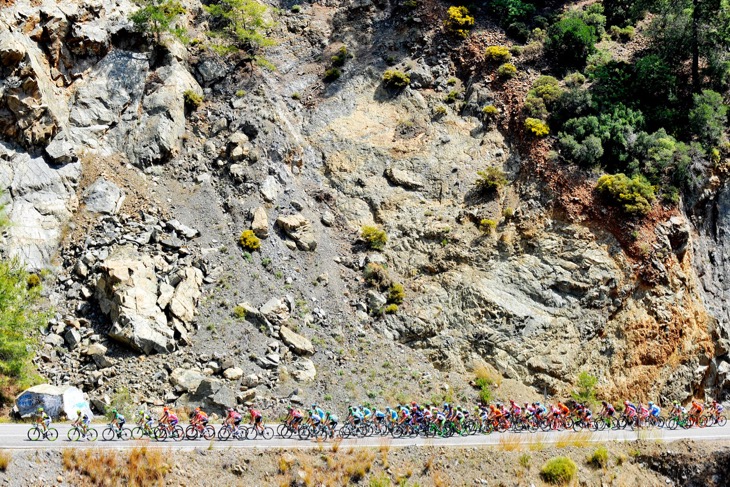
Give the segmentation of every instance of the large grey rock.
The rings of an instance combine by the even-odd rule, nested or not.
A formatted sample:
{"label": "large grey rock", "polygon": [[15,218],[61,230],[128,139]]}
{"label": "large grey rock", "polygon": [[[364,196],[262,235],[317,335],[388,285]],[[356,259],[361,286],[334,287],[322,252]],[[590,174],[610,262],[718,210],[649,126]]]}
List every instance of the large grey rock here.
{"label": "large grey rock", "polygon": [[73,350],[77,348],[81,341],[81,336],[79,332],[74,328],[69,328],[64,335],[65,342],[70,350]]}
{"label": "large grey rock", "polygon": [[260,313],[271,322],[276,324],[280,324],[284,322],[289,318],[290,314],[288,306],[283,299],[275,298],[270,298],[260,309]]}
{"label": "large grey rock", "polygon": [[281,190],[281,187],[274,176],[269,175],[265,179],[260,188],[260,192],[265,201],[272,203],[276,201]]}
{"label": "large grey rock", "polygon": [[283,325],[280,329],[280,336],[283,342],[288,346],[296,353],[300,355],[310,355],[314,354],[314,347],[310,340],[295,332]]}
{"label": "large grey rock", "polygon": [[76,152],[76,144],[70,139],[68,133],[62,132],[55,137],[45,148],[46,155],[56,164],[65,164],[77,161],[78,159]]}
{"label": "large grey rock", "polygon": [[199,231],[195,229],[183,224],[175,219],[173,219],[167,222],[167,226],[171,228],[176,231],[179,235],[183,236],[188,239],[192,239],[199,235]]}
{"label": "large grey rock", "polygon": [[46,413],[54,419],[58,419],[62,414],[69,418],[76,418],[76,410],[80,409],[93,418],[88,402],[84,397],[83,392],[75,387],[67,386],[53,386],[49,384],[41,384],[25,390],[16,398],[15,405],[15,409],[20,416],[26,418],[35,415],[38,407],[43,407]]}
{"label": "large grey rock", "polygon": [[314,234],[312,223],[300,214],[294,214],[296,215],[281,216],[277,218],[276,223],[285,233],[295,241],[298,248],[307,251],[314,251],[317,247],[317,241]]}
{"label": "large grey rock", "polygon": [[114,362],[111,358],[106,355],[107,351],[107,347],[100,344],[92,344],[87,350],[87,355],[91,357],[98,367],[105,368],[113,366]]}
{"label": "large grey rock", "polygon": [[224,371],[223,374],[224,377],[229,380],[236,380],[240,379],[243,375],[243,370],[237,367],[232,367],[234,368],[229,368]]}
{"label": "large grey rock", "polygon": [[313,381],[316,377],[316,369],[312,361],[308,359],[301,359],[294,364],[294,368],[291,373],[292,377],[296,380],[300,382],[308,382]]}
{"label": "large grey rock", "polygon": [[179,368],[175,368],[170,375],[170,381],[173,385],[178,386],[187,392],[195,392],[198,388],[203,380],[207,377],[199,372],[194,370]]}
{"label": "large grey rock", "polygon": [[121,209],[125,196],[121,189],[113,183],[103,178],[98,178],[92,185],[88,187],[84,194],[83,200],[87,210],[97,213],[112,214],[116,214]]}
{"label": "large grey rock", "polygon": [[154,352],[163,353],[172,351],[176,347],[173,330],[168,325],[166,316],[157,304],[158,298],[158,283],[153,259],[146,255],[142,255],[131,247],[120,247],[100,265],[101,277],[97,280],[96,295],[103,312],[109,315],[113,323],[109,336],[128,345],[134,349],[149,354]]}
{"label": "large grey rock", "polygon": [[252,230],[256,236],[262,239],[268,238],[269,234],[268,223],[268,218],[265,209],[262,207],[257,207],[253,212],[253,217],[251,227]]}
{"label": "large grey rock", "polygon": [[392,168],[387,168],[384,173],[385,176],[392,184],[414,190],[423,188],[424,184],[418,176],[412,173],[403,170]]}
{"label": "large grey rock", "polygon": [[223,60],[221,59],[209,57],[201,62],[197,67],[198,72],[202,79],[203,85],[208,86],[224,78],[227,73],[227,69]]}
{"label": "large grey rock", "polygon": [[169,304],[169,309],[172,314],[184,323],[191,323],[194,319],[198,302],[201,295],[201,288],[203,280],[203,275],[201,270],[195,267],[186,267],[181,272],[182,275],[180,281],[176,287]]}

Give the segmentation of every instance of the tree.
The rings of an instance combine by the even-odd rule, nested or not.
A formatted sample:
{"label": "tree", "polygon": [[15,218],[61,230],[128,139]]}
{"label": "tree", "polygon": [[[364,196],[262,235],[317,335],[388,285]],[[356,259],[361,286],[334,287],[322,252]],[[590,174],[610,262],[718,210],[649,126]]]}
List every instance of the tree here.
{"label": "tree", "polygon": [[584,67],[586,58],[595,51],[595,44],[598,38],[595,28],[585,23],[582,19],[574,17],[565,17],[551,26],[548,30],[545,46],[546,51],[560,67],[564,70]]}
{"label": "tree", "polygon": [[254,0],[219,0],[211,5],[203,6],[221,28],[214,33],[225,39],[225,43],[217,46],[219,52],[229,53],[239,50],[243,51],[250,55],[252,60],[260,60],[258,54],[263,48],[275,45],[274,41],[268,37],[268,31],[274,26],[274,22],[268,18],[269,8],[265,5]]}
{"label": "tree", "polygon": [[576,383],[576,387],[571,395],[573,399],[583,404],[596,402],[596,396],[595,387],[598,381],[598,378],[584,371],[579,373],[577,382]]}
{"label": "tree", "polygon": [[130,19],[138,31],[152,35],[156,44],[161,44],[161,36],[165,33],[169,33],[182,40],[186,39],[187,33],[184,28],[177,26],[177,21],[186,11],[182,4],[174,0],[141,0],[142,7],[131,15]]}
{"label": "tree", "polygon": [[723,102],[722,94],[709,90],[703,90],[701,94],[695,94],[693,97],[693,108],[689,114],[690,124],[693,131],[698,137],[700,141],[708,147],[717,146],[725,139],[725,133],[728,108]]}

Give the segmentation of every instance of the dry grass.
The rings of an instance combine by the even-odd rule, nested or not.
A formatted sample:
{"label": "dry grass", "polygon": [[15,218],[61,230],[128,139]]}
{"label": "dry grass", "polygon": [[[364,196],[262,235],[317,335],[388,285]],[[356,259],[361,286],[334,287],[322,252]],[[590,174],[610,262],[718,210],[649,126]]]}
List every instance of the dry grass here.
{"label": "dry grass", "polygon": [[331,451],[334,453],[336,453],[339,451],[341,444],[343,440],[341,437],[337,437],[334,441],[331,447]]}
{"label": "dry grass", "polygon": [[433,470],[433,469],[435,458],[432,454],[426,461],[424,465],[423,473],[426,474]]}
{"label": "dry grass", "polygon": [[556,448],[577,447],[582,448],[587,447],[590,441],[593,436],[593,432],[585,431],[574,433],[566,433],[560,436],[560,439],[556,443]]}
{"label": "dry grass", "polygon": [[483,365],[478,365],[474,370],[474,374],[477,379],[482,379],[487,381],[487,383],[498,386],[502,384],[502,378],[500,374],[494,369],[490,367]]}
{"label": "dry grass", "polygon": [[[356,451],[351,448],[346,452],[327,452],[320,454],[318,461],[313,461],[311,456],[305,453],[299,453],[295,459],[288,459],[283,455],[278,461],[279,476],[276,482],[280,485],[296,485],[334,487],[356,484],[366,478],[371,471],[377,454],[375,449],[360,449]],[[292,468],[295,461],[298,468]]]}
{"label": "dry grass", "polygon": [[12,459],[12,455],[11,452],[2,450],[4,451],[0,451],[0,471],[5,472],[7,469]]}
{"label": "dry grass", "polygon": [[390,449],[390,442],[388,439],[384,439],[382,443],[379,448],[381,456],[381,462],[384,469],[388,469],[389,465],[388,460],[388,456]]}
{"label": "dry grass", "polygon": [[152,485],[164,485],[164,479],[171,468],[162,452],[158,450],[149,450],[145,447],[133,449],[126,453],[86,450],[64,450],[62,457],[62,462],[64,469],[79,476],[79,485],[108,486],[125,485],[133,487],[144,487]]}
{"label": "dry grass", "polygon": [[508,452],[521,450],[523,446],[523,438],[517,435],[509,434],[507,435],[501,435],[499,441],[499,449],[503,451],[508,451]]}
{"label": "dry grass", "polygon": [[529,441],[529,449],[532,451],[541,451],[545,449],[545,443],[547,435],[543,433],[532,434]]}

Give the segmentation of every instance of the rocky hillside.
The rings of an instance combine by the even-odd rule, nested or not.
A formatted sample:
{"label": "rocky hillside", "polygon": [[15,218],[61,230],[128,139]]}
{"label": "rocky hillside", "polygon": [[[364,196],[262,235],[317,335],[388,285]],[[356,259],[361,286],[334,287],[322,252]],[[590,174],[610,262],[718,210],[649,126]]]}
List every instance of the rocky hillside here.
{"label": "rocky hillside", "polygon": [[[52,315],[34,362],[48,382],[82,387],[98,409],[126,394],[151,405],[203,403],[213,408],[251,401],[279,415],[282,402],[316,400],[340,407],[352,402],[396,402],[411,398],[475,400],[474,370],[490,371],[500,396],[568,395],[580,370],[598,376],[600,393],[612,398],[634,397],[684,401],[692,397],[726,397],[730,388],[730,309],[726,298],[730,245],[730,188],[718,172],[697,197],[678,207],[656,204],[650,216],[633,224],[634,242],[616,222],[616,212],[593,194],[594,175],[562,166],[550,157],[551,139],[534,140],[521,128],[521,109],[530,86],[546,67],[538,46],[520,56],[519,75],[505,81],[484,56],[486,46],[515,44],[487,15],[478,16],[468,41],[449,37],[444,26],[448,5],[439,2],[323,1],[297,6],[281,3],[270,35],[277,43],[264,51],[273,72],[234,54],[223,55],[210,48],[212,20],[197,0],[186,0],[183,21],[193,42],[183,44],[170,36],[159,46],[134,28],[128,17],[138,8],[128,0],[43,1],[11,0],[0,12],[0,185],[10,224],[3,236],[3,252],[40,274]],[[479,191],[477,171],[501,169],[508,183],[491,192]],[[361,228],[373,225],[385,230],[388,242],[378,250],[361,237]],[[384,71],[394,68],[410,78],[403,89],[383,80]],[[259,249],[241,247],[240,234],[249,228],[260,241]],[[493,105],[500,115],[492,122],[482,109]]]}

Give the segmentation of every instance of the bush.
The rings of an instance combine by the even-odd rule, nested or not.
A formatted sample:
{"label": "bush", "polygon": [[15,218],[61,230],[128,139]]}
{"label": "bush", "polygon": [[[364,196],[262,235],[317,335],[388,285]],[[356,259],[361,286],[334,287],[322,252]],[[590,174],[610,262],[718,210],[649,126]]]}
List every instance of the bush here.
{"label": "bush", "polygon": [[470,15],[467,7],[461,6],[450,6],[447,12],[447,18],[444,23],[448,31],[461,38],[465,38],[468,37],[470,29],[473,28],[475,21],[474,17]]}
{"label": "bush", "polygon": [[402,304],[404,300],[405,296],[405,292],[404,288],[402,284],[395,282],[389,287],[387,299],[389,303],[398,304]]}
{"label": "bush", "polygon": [[493,166],[489,166],[482,171],[477,172],[478,177],[476,183],[477,187],[483,192],[492,192],[497,190],[508,183],[505,172],[501,169]]}
{"label": "bush", "polygon": [[523,110],[525,115],[529,118],[541,119],[542,120],[547,119],[549,113],[546,106],[544,101],[540,98],[532,95],[528,95],[523,105]]}
{"label": "bush", "polygon": [[570,458],[559,456],[561,457],[555,457],[547,461],[542,467],[540,472],[542,477],[545,482],[553,484],[566,484],[572,481],[575,477],[577,473],[577,466]]}
{"label": "bush", "polygon": [[10,451],[8,451],[2,450],[4,451],[0,451],[0,471],[2,472],[6,472],[9,465],[12,459],[12,455]]}
{"label": "bush", "polygon": [[552,106],[559,98],[562,94],[562,90],[559,86],[559,82],[555,77],[542,75],[533,84],[531,88],[528,92],[528,96],[536,97],[542,99],[548,108],[552,108]]}
{"label": "bush", "polygon": [[527,118],[525,121],[525,128],[534,135],[538,137],[543,137],[549,134],[549,128],[547,124],[543,121],[538,119],[532,118]]}
{"label": "bush", "polygon": [[232,312],[235,317],[240,320],[244,320],[246,317],[246,308],[240,305],[238,305],[233,308]]}
{"label": "bush", "polygon": [[578,68],[585,66],[587,57],[595,51],[595,44],[598,40],[596,29],[581,19],[573,17],[566,17],[551,26],[548,30],[545,46],[546,52],[561,69]]}
{"label": "bush", "polygon": [[500,66],[497,71],[498,76],[505,78],[512,78],[517,75],[517,70],[516,66],[510,63],[505,63]]}
{"label": "bush", "polygon": [[708,146],[715,146],[720,144],[724,140],[726,127],[728,107],[724,105],[722,95],[714,91],[708,90],[703,90],[701,94],[695,94],[693,97],[693,107],[689,114],[690,125],[693,131],[701,142]]}
{"label": "bush", "polygon": [[505,62],[510,60],[512,56],[509,49],[504,46],[495,46],[488,46],[485,51],[485,56],[488,61],[499,62]]}
{"label": "bush", "polygon": [[576,88],[585,84],[586,78],[582,73],[578,72],[574,72],[565,76],[564,81],[566,85],[571,88]]}
{"label": "bush", "polygon": [[388,304],[383,308],[384,313],[389,314],[396,314],[399,308],[397,304]]}
{"label": "bush", "polygon": [[340,78],[342,73],[342,72],[339,68],[335,67],[331,67],[326,70],[324,76],[324,81],[327,82],[333,82]]}
{"label": "bush", "polygon": [[35,274],[30,274],[27,276],[26,283],[28,288],[30,289],[35,288],[41,285],[41,279],[39,275],[34,273]]}
{"label": "bush", "polygon": [[434,108],[433,115],[436,117],[441,117],[446,115],[447,113],[447,109],[446,107],[442,105],[438,105],[438,106]]}
{"label": "bush", "polygon": [[510,207],[507,207],[503,209],[502,214],[503,218],[508,219],[510,219],[514,217],[514,209]]}
{"label": "bush", "polygon": [[385,245],[387,241],[387,235],[385,231],[375,226],[363,226],[361,230],[361,236],[368,244],[371,249],[377,250],[381,250]]}
{"label": "bush", "polygon": [[293,13],[300,13],[302,9],[302,7],[298,4],[296,4],[292,6],[290,10]]}
{"label": "bush", "polygon": [[479,226],[481,230],[485,233],[492,233],[496,229],[497,223],[495,220],[489,219],[482,219]]}
{"label": "bush", "polygon": [[609,457],[606,447],[602,446],[594,451],[592,455],[588,459],[588,463],[593,465],[597,467],[605,468],[608,464]]}
{"label": "bush", "polygon": [[201,106],[203,102],[203,95],[199,94],[192,90],[187,90],[183,93],[184,103],[188,109],[195,110]]}
{"label": "bush", "polygon": [[484,120],[488,122],[493,122],[498,119],[499,115],[499,110],[493,105],[487,105],[482,108],[482,115]]}
{"label": "bush", "polygon": [[587,372],[583,371],[579,373],[576,388],[571,394],[572,398],[577,401],[584,404],[592,404],[596,402],[596,398],[595,387],[598,381],[597,377],[595,377]]}
{"label": "bush", "polygon": [[331,61],[332,65],[336,67],[340,67],[344,66],[348,59],[350,59],[352,56],[348,51],[346,46],[341,46],[338,50],[336,55],[332,56]]}
{"label": "bush", "polygon": [[239,242],[241,246],[245,249],[250,251],[254,251],[259,249],[261,244],[260,240],[251,229],[242,232],[239,238]]}
{"label": "bush", "polygon": [[457,100],[460,93],[458,90],[453,90],[448,93],[448,94],[444,100],[447,103],[453,103]]}
{"label": "bush", "polygon": [[615,40],[619,40],[625,42],[632,40],[635,36],[635,28],[632,26],[628,26],[624,28],[621,28],[616,25],[612,25],[609,30],[611,37]]}
{"label": "bush", "polygon": [[521,0],[494,0],[491,2],[487,3],[489,13],[497,17],[500,25],[508,28],[516,23],[522,23],[529,20],[535,11],[535,6],[529,2]]}
{"label": "bush", "polygon": [[404,88],[410,84],[410,77],[406,74],[398,70],[392,69],[387,69],[384,73],[382,78],[385,86],[395,88]]}
{"label": "bush", "polygon": [[237,98],[242,98],[247,95],[245,90],[237,90],[235,94]]}
{"label": "bush", "polygon": [[381,290],[384,289],[389,288],[392,282],[386,269],[382,265],[370,262],[365,267],[363,273],[365,280],[368,284]]}
{"label": "bush", "polygon": [[630,215],[646,215],[651,209],[651,204],[655,198],[655,191],[653,186],[642,176],[637,175],[632,178],[627,177],[624,173],[620,173],[615,175],[610,175],[606,174],[600,177],[596,187],[597,191],[609,199],[611,203],[621,207],[624,212]]}
{"label": "bush", "polygon": [[162,33],[169,33],[183,41],[187,40],[187,32],[182,28],[176,26],[177,20],[187,12],[182,4],[173,0],[143,0],[136,3],[143,5],[143,6],[130,15],[130,19],[136,30],[145,34],[151,34],[156,44],[162,44]]}

